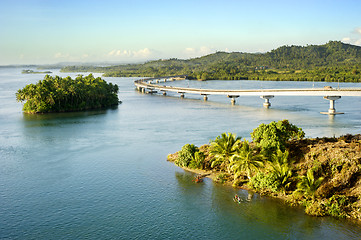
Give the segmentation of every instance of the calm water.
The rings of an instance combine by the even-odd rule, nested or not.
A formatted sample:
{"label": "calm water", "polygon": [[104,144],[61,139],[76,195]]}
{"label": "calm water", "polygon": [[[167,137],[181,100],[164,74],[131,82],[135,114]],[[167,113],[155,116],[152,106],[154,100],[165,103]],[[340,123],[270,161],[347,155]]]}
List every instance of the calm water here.
{"label": "calm water", "polygon": [[[348,221],[329,218],[315,218],[304,215],[302,209],[288,207],[278,201],[261,197],[255,194],[252,201],[239,205],[231,200],[236,192],[246,199],[248,192],[218,185],[207,179],[201,184],[192,183],[193,175],[166,161],[167,154],[178,151],[185,143],[204,144],[227,130],[250,140],[249,133],[262,122],[267,123],[274,120],[286,119],[303,128],[308,137],[341,135],[361,132],[361,98],[343,98],[336,102],[336,109],[347,113],[333,118],[318,113],[328,109],[329,102],[319,97],[277,97],[271,100],[272,108],[267,110],[262,107],[263,100],[256,97],[237,98],[237,105],[231,106],[228,98],[210,96],[208,102],[201,101],[202,97],[194,95],[181,99],[175,95],[165,97],[138,93],[134,91],[133,78],[105,78],[110,82],[118,84],[121,90],[119,95],[123,103],[116,109],[79,113],[28,115],[21,113],[22,104],[15,101],[15,92],[27,84],[41,80],[45,74],[21,75],[21,69],[0,69],[0,239],[301,239],[361,239],[361,226]],[[312,87],[312,83],[240,81],[189,82],[185,81],[173,83],[210,88]],[[355,84],[342,84],[341,86],[359,86]]]}

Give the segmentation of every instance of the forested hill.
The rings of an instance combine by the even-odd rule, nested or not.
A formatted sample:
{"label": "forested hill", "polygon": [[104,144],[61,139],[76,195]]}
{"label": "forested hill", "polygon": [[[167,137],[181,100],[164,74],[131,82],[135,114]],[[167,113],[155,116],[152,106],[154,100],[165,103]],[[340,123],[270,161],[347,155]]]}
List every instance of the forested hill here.
{"label": "forested hill", "polygon": [[338,81],[361,82],[361,47],[344,43],[337,41],[331,41],[323,45],[293,46],[283,46],[266,53],[245,53],[235,52],[231,53],[219,52],[198,58],[186,60],[174,59],[152,61],[142,64],[133,64],[105,67],[87,67],[71,66],[63,68],[62,71],[82,71],[105,72],[104,76],[124,77],[133,76],[161,76],[186,74],[192,79],[200,79],[204,80],[213,79],[223,79],[276,80],[331,81]]}

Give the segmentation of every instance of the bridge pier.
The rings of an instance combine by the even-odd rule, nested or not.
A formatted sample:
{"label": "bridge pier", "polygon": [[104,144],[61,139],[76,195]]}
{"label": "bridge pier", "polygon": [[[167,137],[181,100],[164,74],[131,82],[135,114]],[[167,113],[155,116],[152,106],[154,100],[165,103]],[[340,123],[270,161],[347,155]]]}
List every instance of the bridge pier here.
{"label": "bridge pier", "polygon": [[341,98],[341,96],[325,96],[324,99],[326,99],[330,101],[330,107],[328,111],[329,112],[321,112],[321,114],[335,115],[338,114],[345,114],[342,112],[336,112],[335,105],[335,100],[337,100]]}
{"label": "bridge pier", "polygon": [[166,86],[166,85],[161,86],[157,85],[162,82],[169,82],[183,79],[187,76],[180,75],[178,76],[173,76],[154,78],[141,79],[134,81],[138,91],[151,94],[161,91],[165,96],[167,91],[177,93],[179,93],[181,98],[185,98],[185,93],[194,94],[200,94],[203,98],[204,101],[208,101],[208,95],[224,95],[231,99],[232,105],[236,104],[236,98],[243,96],[259,96],[264,100],[263,107],[268,108],[271,106],[270,99],[276,96],[321,96],[330,101],[330,106],[327,112],[321,112],[321,113],[330,115],[343,114],[340,112],[336,112],[335,105],[335,101],[343,96],[361,97],[361,88],[343,89],[321,88],[285,89],[266,89],[232,90],[219,90],[183,87]]}
{"label": "bridge pier", "polygon": [[231,98],[231,104],[234,105],[235,105],[236,101],[235,99],[239,97],[239,95],[227,95],[228,98]]}
{"label": "bridge pier", "polygon": [[163,96],[166,96],[167,95],[166,91],[163,91]]}
{"label": "bridge pier", "polygon": [[259,97],[265,100],[265,103],[264,101],[263,105],[265,108],[269,108],[271,106],[271,102],[270,104],[269,99],[274,98],[274,95],[263,95],[265,96],[261,96]]}

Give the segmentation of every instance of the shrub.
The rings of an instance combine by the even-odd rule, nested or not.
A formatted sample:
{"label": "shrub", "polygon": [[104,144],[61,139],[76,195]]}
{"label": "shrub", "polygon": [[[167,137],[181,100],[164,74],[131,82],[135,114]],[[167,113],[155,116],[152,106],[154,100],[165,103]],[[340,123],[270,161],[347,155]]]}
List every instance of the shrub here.
{"label": "shrub", "polygon": [[216,177],[215,182],[223,184],[229,180],[229,175],[225,173],[221,173]]}
{"label": "shrub", "polygon": [[343,195],[334,195],[326,201],[325,205],[327,214],[331,216],[336,217],[345,218],[347,215],[345,210],[348,207],[349,201],[348,197]]}
{"label": "shrub", "polygon": [[274,123],[274,121],[268,124],[260,124],[251,134],[252,139],[257,145],[262,148],[262,152],[268,157],[274,152],[278,149],[284,151],[286,146],[286,142],[292,139],[302,139],[305,135],[302,129],[292,124],[287,120],[282,120]]}
{"label": "shrub", "polygon": [[188,167],[188,166],[194,157],[195,152],[199,151],[198,150],[198,149],[195,145],[191,144],[187,144],[182,147],[181,151],[179,151],[177,159],[175,162],[178,166],[184,167]]}
{"label": "shrub", "polygon": [[325,211],[325,207],[321,202],[317,201],[306,201],[304,204],[306,208],[305,209],[305,213],[312,216],[324,216],[326,215]]}
{"label": "shrub", "polygon": [[251,178],[248,184],[248,185],[256,190],[260,191],[269,190],[273,192],[277,192],[277,190],[279,187],[279,185],[277,181],[276,180],[276,176],[272,173],[268,173],[258,172],[255,176]]}
{"label": "shrub", "polygon": [[199,151],[195,151],[193,156],[188,166],[189,168],[198,169],[203,169],[205,157],[204,153]]}

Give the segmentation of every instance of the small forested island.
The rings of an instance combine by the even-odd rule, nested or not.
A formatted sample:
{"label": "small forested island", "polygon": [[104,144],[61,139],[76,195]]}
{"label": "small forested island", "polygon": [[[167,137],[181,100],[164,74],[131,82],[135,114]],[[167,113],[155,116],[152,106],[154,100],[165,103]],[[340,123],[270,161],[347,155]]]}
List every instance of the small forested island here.
{"label": "small forested island", "polygon": [[303,205],[307,214],[315,216],[329,216],[361,220],[361,135],[345,135],[340,137],[308,139],[304,138],[305,134],[302,129],[292,124],[287,120],[266,124],[262,124],[251,132],[252,142],[245,141],[231,133],[224,133],[217,137],[208,144],[198,147],[192,144],[185,144],[180,151],[168,155],[168,160],[185,169],[200,174],[197,179],[208,174],[216,183],[232,183],[234,187],[239,187],[266,195],[281,198],[292,206]]}
{"label": "small forested island", "polygon": [[63,78],[58,76],[53,77],[49,75],[46,76],[36,84],[28,84],[23,89],[19,89],[16,95],[17,101],[25,102],[22,110],[27,113],[44,113],[61,112],[78,111],[103,108],[114,106],[119,104],[118,93],[118,87],[116,84],[108,83],[99,77],[95,78],[91,73],[88,76],[84,77],[80,75],[74,79],[67,77]]}
{"label": "small forested island", "polygon": [[322,45],[293,46],[283,46],[265,53],[225,52],[218,52],[197,58],[187,59],[186,60],[174,58],[162,60],[151,61],[140,64],[130,64],[104,67],[86,66],[68,66],[61,69],[62,72],[100,72],[109,77],[154,77],[180,75],[187,75],[188,79],[207,80],[262,80],[285,81],[311,81],[340,82],[361,82],[361,47],[336,41],[331,41]]}
{"label": "small forested island", "polygon": [[42,74],[44,73],[49,74],[53,72],[49,71],[37,71],[26,69],[28,70],[24,70],[23,69],[22,74]]}

